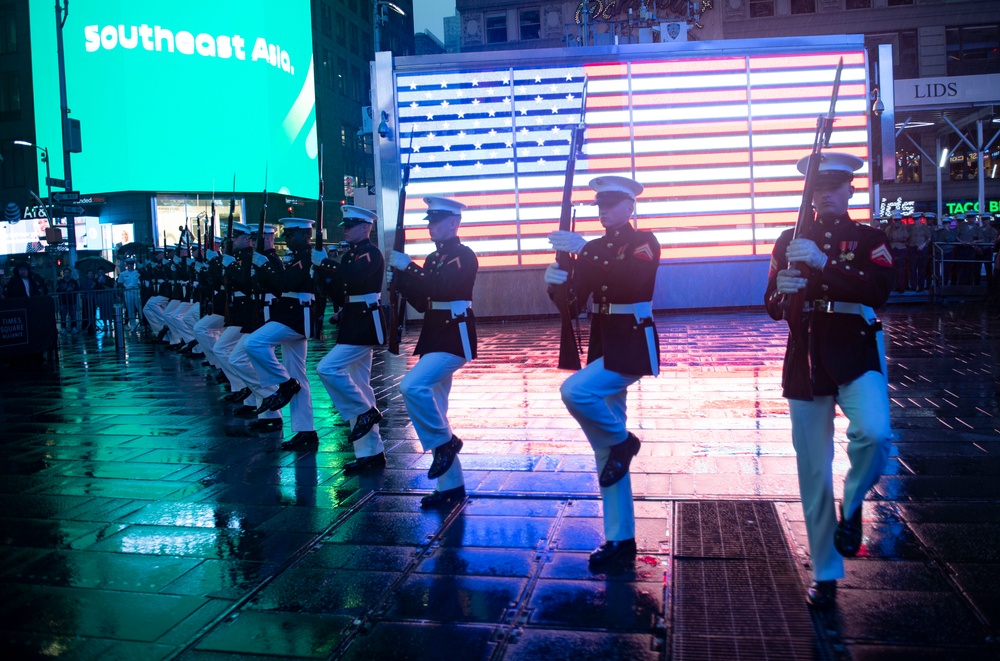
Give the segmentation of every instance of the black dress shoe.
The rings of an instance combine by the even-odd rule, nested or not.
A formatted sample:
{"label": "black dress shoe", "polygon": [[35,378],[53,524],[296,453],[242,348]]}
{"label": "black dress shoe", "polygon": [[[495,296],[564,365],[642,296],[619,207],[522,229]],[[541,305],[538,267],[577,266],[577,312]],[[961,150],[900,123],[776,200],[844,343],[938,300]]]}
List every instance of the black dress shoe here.
{"label": "black dress shoe", "polygon": [[610,454],[599,476],[599,486],[608,487],[613,485],[619,481],[628,473],[631,460],[639,451],[641,443],[633,433],[629,432],[626,439],[610,448]]}
{"label": "black dress shoe", "polygon": [[372,407],[367,411],[359,415],[353,428],[349,434],[348,439],[352,443],[362,438],[369,433],[376,423],[382,420],[383,416],[376,407]]}
{"label": "black dress shoe", "polygon": [[269,418],[251,421],[247,427],[248,431],[259,433],[267,433],[277,431],[281,431],[283,427],[283,422],[282,418]]}
{"label": "black dress shoe", "polygon": [[233,411],[233,416],[237,418],[254,418],[258,415],[257,410],[254,406],[245,405],[238,408]]}
{"label": "black dress shoe", "polygon": [[836,580],[828,580],[826,581],[814,581],[808,589],[806,597],[807,603],[809,607],[817,610],[827,610],[834,606],[836,599]]}
{"label": "black dress shoe", "polygon": [[157,335],[155,340],[159,341],[163,341],[169,331],[169,330],[165,325]]}
{"label": "black dress shoe", "polygon": [[185,355],[193,355],[193,351],[197,344],[197,340],[192,340],[183,346],[178,352]]}
{"label": "black dress shoe", "polygon": [[844,518],[842,508],[840,521],[834,535],[834,545],[839,554],[846,557],[852,557],[856,556],[860,549],[862,538],[862,508],[860,505],[854,514],[849,518]]}
{"label": "black dress shoe", "polygon": [[281,443],[281,449],[286,450],[314,450],[318,448],[319,442],[317,433],[314,431],[302,431],[297,433],[290,439]]}
{"label": "black dress shoe", "polygon": [[637,548],[635,538],[625,540],[615,541],[607,541],[589,555],[589,565],[591,569],[597,569],[623,565],[633,562],[637,554]]}
{"label": "black dress shoe", "polygon": [[451,439],[443,445],[433,449],[434,456],[432,463],[428,471],[428,479],[436,479],[443,475],[449,470],[453,463],[456,456],[462,448],[463,443],[457,436],[453,435]]}
{"label": "black dress shoe", "polygon": [[244,387],[242,390],[231,393],[223,398],[223,401],[230,403],[241,403],[252,395],[252,390],[248,387]]}
{"label": "black dress shoe", "polygon": [[349,474],[361,472],[371,468],[378,468],[383,467],[387,464],[385,452],[376,455],[364,457],[360,457],[348,462],[343,466],[345,474]]}
{"label": "black dress shoe", "polygon": [[221,384],[230,382],[225,373],[221,369],[215,376],[216,382]]}
{"label": "black dress shoe", "polygon": [[278,411],[290,402],[293,396],[302,389],[298,381],[290,378],[289,380],[280,384],[277,391],[265,400],[265,404],[269,402],[269,409],[273,411]]}
{"label": "black dress shoe", "polygon": [[466,496],[466,491],[464,485],[455,488],[442,491],[435,491],[428,495],[421,498],[420,507],[423,509],[450,509],[464,500]]}

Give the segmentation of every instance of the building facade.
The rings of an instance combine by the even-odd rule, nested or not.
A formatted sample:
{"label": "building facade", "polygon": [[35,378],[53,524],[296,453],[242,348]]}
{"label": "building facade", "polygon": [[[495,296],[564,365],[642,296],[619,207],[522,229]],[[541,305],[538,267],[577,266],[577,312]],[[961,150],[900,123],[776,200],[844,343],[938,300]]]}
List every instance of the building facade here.
{"label": "building facade", "polygon": [[[591,0],[585,3],[526,0],[458,0],[456,6],[461,32],[461,50],[466,52],[630,43],[664,43],[678,41],[737,40],[864,33],[871,67],[870,80],[881,96],[871,102],[888,108],[887,114],[874,116],[872,160],[878,194],[873,196],[873,214],[935,212],[939,215],[979,212],[979,197],[983,196],[983,212],[1000,214],[1000,148],[996,137],[1000,121],[1000,20],[994,0]],[[892,62],[888,70],[892,80],[879,80],[879,45],[891,45]],[[941,176],[941,194],[936,193]]]}
{"label": "building facade", "polygon": [[[149,99],[151,109],[168,114],[171,107],[198,108],[198,130],[210,125],[226,130],[263,111],[273,119],[252,124],[278,133],[243,135],[247,152],[239,157],[192,132],[191,139],[163,138],[162,153],[199,167],[209,162],[220,171],[189,185],[176,185],[170,177],[146,177],[149,185],[94,188],[79,155],[73,154],[73,187],[79,192],[84,213],[75,219],[78,251],[93,251],[113,259],[115,245],[136,241],[147,246],[173,243],[179,235],[179,226],[187,224],[193,233],[209,214],[214,192],[218,216],[227,219],[230,197],[235,198],[235,219],[256,223],[264,204],[263,187],[239,176],[232,191],[233,168],[247,166],[263,183],[268,166],[268,221],[291,215],[313,216],[316,196],[284,189],[280,164],[266,163],[269,143],[278,135],[296,132],[300,149],[323,144],[325,195],[330,210],[374,185],[371,136],[364,133],[364,109],[370,105],[370,64],[377,48],[405,56],[414,54],[412,0],[373,3],[369,0],[313,0],[304,7],[295,7],[293,25],[276,25],[275,33],[305,35],[310,43],[290,65],[279,40],[272,40],[258,53],[247,32],[245,50],[235,58],[236,38],[198,32],[198,21],[190,20],[191,53],[185,53],[181,29],[188,11],[201,18],[195,2],[180,3],[170,24],[156,25],[153,38],[128,36],[131,27],[141,36],[148,26],[105,26],[94,38],[93,51],[119,57],[154,59],[178,70],[163,79],[164,98]],[[45,167],[41,148],[13,144],[15,140],[31,143],[45,142],[35,96],[41,91],[58,101],[56,79],[36,72],[38,49],[48,50],[48,43],[32,44],[42,19],[52,21],[51,2],[44,11],[32,0],[0,1],[0,188],[0,204],[14,223],[0,218],[0,240],[0,263],[22,254],[30,243],[31,260],[43,263],[65,260],[65,244],[49,247],[43,238],[48,197],[44,181]],[[293,70],[312,83],[313,90],[283,90],[291,109],[282,127],[285,110],[273,95],[225,78],[185,77],[183,67],[200,59],[218,71],[222,59],[247,71]],[[83,120],[82,131],[84,156],[101,148],[119,150],[127,164],[126,116],[117,120],[122,131]],[[133,82],[126,77],[96,86],[113,106],[116,90],[128,90]],[[338,238],[339,215],[330,211],[325,223],[328,239]],[[95,4],[74,3],[69,14],[79,22]],[[54,171],[62,172],[63,151],[54,145],[49,158]],[[66,43],[81,51],[83,29],[65,35]],[[82,96],[70,86],[68,106],[79,113]],[[136,23],[146,20],[137,7],[129,7]],[[133,67],[131,75],[153,77],[141,67]],[[315,159],[306,176],[315,187]],[[259,34],[269,35],[271,26],[265,20]],[[57,175],[53,180],[53,193],[61,192]],[[389,4],[402,9],[403,15],[386,9]],[[177,127],[161,125],[166,136]],[[168,26],[178,34],[163,37]],[[225,12],[221,3],[210,12]],[[314,112],[301,112],[314,102]],[[55,40],[47,28],[42,36]],[[155,162],[156,153],[143,155]]]}

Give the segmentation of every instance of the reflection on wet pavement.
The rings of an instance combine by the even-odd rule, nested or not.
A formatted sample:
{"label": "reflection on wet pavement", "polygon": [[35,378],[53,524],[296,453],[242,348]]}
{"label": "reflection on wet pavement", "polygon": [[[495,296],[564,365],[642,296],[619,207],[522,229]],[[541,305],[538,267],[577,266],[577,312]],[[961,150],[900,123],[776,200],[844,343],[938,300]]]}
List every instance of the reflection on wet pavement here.
{"label": "reflection on wet pavement", "polygon": [[[422,453],[398,395],[398,384],[414,357],[379,354],[372,373],[389,457],[386,468],[350,477],[341,468],[353,456],[341,421],[312,373],[319,453],[280,453],[281,434],[252,436],[233,418],[211,373],[196,361],[135,340],[117,360],[110,338],[63,337],[57,367],[8,374],[0,385],[0,585],[0,638],[12,657],[204,658],[274,656],[286,658],[597,659],[704,658],[710,649],[762,656],[982,658],[996,654],[1000,620],[1000,450],[997,315],[982,309],[918,307],[886,310],[892,418],[897,437],[886,474],[864,505],[865,538],[860,556],[848,561],[836,608],[806,634],[704,620],[691,610],[703,588],[678,591],[694,577],[711,587],[723,579],[736,582],[696,608],[735,615],[781,607],[786,622],[809,622],[802,595],[810,568],[785,404],[779,386],[786,329],[757,311],[660,315],[663,374],[642,380],[629,394],[629,425],[644,442],[632,466],[639,554],[635,569],[596,575],[587,568],[587,553],[603,541],[593,454],[559,399],[558,386],[567,374],[553,368],[558,326],[554,320],[481,324],[480,357],[456,375],[449,416],[465,442],[462,457],[470,499],[453,513],[422,511],[418,499],[434,486],[425,478],[431,457]],[[753,545],[737,552],[726,533],[749,525],[739,518],[774,517],[774,528],[762,541],[771,557],[763,566]],[[685,513],[691,503],[714,503],[723,539]],[[841,479],[847,468],[845,420],[838,417],[835,471]],[[309,356],[313,366],[332,343],[316,341]],[[737,555],[716,558],[706,548]]]}

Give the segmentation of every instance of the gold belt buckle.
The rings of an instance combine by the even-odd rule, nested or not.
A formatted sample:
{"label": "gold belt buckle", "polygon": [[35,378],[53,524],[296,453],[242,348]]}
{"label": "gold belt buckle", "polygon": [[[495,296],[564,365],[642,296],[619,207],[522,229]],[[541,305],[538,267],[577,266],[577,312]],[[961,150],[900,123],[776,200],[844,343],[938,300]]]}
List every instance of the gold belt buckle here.
{"label": "gold belt buckle", "polygon": [[611,304],[605,303],[601,303],[603,304],[598,304],[597,309],[598,314],[602,314],[607,315],[611,313]]}
{"label": "gold belt buckle", "polygon": [[833,311],[832,306],[830,302],[825,300],[817,300],[814,304],[814,310],[820,312],[829,313]]}

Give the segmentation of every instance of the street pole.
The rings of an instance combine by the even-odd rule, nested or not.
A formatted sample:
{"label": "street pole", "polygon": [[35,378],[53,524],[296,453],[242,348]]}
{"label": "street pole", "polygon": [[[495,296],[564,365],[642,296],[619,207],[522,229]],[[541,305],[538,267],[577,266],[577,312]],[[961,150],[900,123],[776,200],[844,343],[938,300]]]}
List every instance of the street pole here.
{"label": "street pole", "polygon": [[[68,0],[55,0],[58,72],[59,76],[61,113],[60,118],[62,129],[64,176],[65,191],[72,191],[71,162],[69,112],[67,97],[63,35],[63,28],[68,12]],[[69,265],[74,269],[77,259],[76,232],[76,216],[67,216],[68,236],[68,255]]]}

